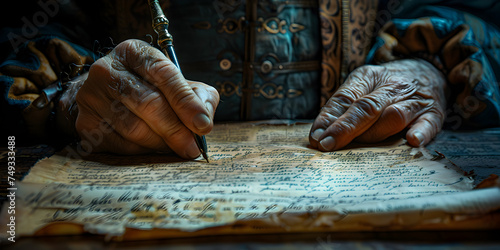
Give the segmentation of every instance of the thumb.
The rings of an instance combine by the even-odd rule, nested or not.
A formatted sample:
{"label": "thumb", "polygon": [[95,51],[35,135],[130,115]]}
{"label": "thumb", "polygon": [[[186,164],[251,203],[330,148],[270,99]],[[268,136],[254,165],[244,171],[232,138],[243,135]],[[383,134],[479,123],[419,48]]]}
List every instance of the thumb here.
{"label": "thumb", "polygon": [[409,144],[416,147],[425,145],[431,141],[440,131],[444,120],[444,116],[441,116],[434,112],[430,111],[426,113],[417,118],[417,119],[408,131],[406,135],[407,140]]}

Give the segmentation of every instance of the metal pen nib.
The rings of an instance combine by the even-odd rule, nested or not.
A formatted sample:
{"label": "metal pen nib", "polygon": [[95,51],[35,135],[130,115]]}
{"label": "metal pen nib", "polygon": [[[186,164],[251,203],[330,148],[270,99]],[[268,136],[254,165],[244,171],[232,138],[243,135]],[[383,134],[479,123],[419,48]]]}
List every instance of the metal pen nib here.
{"label": "metal pen nib", "polygon": [[200,136],[196,134],[194,134],[194,137],[197,145],[200,150],[201,153],[204,159],[209,163],[208,157],[207,154],[207,145],[206,141],[205,136]]}
{"label": "metal pen nib", "polygon": [[[158,0],[148,0],[152,16],[152,24],[153,28],[158,36],[157,42],[160,47],[162,51],[173,63],[182,73],[173,47],[173,40],[172,35],[168,32],[168,28],[169,22],[163,12],[161,8]],[[193,133],[195,141],[201,153],[205,160],[209,163],[207,152],[207,145],[206,141],[205,136],[201,136]]]}

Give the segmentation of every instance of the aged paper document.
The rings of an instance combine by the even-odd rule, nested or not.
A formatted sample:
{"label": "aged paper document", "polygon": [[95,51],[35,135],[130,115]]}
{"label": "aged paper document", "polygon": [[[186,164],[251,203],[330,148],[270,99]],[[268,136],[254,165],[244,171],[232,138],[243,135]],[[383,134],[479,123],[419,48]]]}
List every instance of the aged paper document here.
{"label": "aged paper document", "polygon": [[86,232],[105,235],[112,239],[132,239],[242,233],[389,230],[452,229],[487,229],[500,227],[498,213],[491,213],[500,209],[500,188],[473,190],[473,181],[444,157],[431,154],[423,148],[411,148],[402,140],[368,146],[354,146],[337,152],[322,152],[309,148],[307,138],[311,124],[279,125],[258,125],[247,123],[217,124],[208,138],[210,163],[201,160],[187,161],[171,156],[159,155],[133,156],[97,155],[83,159],[70,158],[68,152],[62,152],[37,163],[26,178],[17,185],[17,229],[19,235],[73,234]]}

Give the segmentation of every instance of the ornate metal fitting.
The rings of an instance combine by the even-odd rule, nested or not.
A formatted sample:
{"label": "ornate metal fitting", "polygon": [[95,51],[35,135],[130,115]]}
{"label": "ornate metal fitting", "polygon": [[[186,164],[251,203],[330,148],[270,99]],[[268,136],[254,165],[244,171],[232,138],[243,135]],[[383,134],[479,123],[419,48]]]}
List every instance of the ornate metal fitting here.
{"label": "ornate metal fitting", "polygon": [[261,68],[262,73],[266,74],[270,72],[271,72],[272,68],[273,70],[273,65],[271,61],[267,60],[262,63]]}
{"label": "ornate metal fitting", "polygon": [[164,14],[161,8],[158,0],[150,0],[149,3],[153,21],[152,20],[152,24],[153,28],[158,35],[158,45],[162,47],[162,48],[167,45],[171,45],[173,41],[172,35],[168,32],[168,28],[169,22],[165,15]]}
{"label": "ornate metal fitting", "polygon": [[224,59],[220,61],[220,68],[225,71],[230,69],[232,65],[231,61],[227,59]]}
{"label": "ornate metal fitting", "polygon": [[218,20],[219,26],[220,28],[216,32],[223,33],[233,34],[239,31],[243,31],[245,28],[247,24],[245,17],[240,17],[239,19],[231,18],[227,18],[223,20],[221,19]]}
{"label": "ornate metal fitting", "polygon": [[[279,34],[277,33],[285,34],[288,32],[295,33],[299,32],[305,29],[305,26],[301,24],[295,23],[288,24],[287,20],[276,18],[278,17],[273,17],[265,19],[260,16],[255,24],[257,27],[257,31],[260,32],[266,31],[272,34]],[[237,32],[241,32],[250,25],[243,16],[238,19],[234,18],[219,19],[217,32],[224,33],[233,34]],[[206,25],[204,26],[199,26],[199,24],[194,28],[202,29],[200,28],[206,29]]]}
{"label": "ornate metal fitting", "polygon": [[283,20],[276,17],[272,17],[264,20],[263,18],[259,18],[258,20],[261,24],[257,31],[261,32],[264,30],[272,34],[277,34],[279,33],[286,34],[288,30],[292,33],[295,33],[305,29],[305,26],[297,23],[292,23],[288,26],[287,20]]}

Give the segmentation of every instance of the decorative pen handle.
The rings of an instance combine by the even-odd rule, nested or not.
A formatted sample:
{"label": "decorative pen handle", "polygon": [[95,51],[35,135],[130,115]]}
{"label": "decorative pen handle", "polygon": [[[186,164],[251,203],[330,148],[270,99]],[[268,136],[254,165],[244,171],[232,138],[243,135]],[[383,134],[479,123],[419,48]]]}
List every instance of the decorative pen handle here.
{"label": "decorative pen handle", "polygon": [[148,0],[152,16],[152,24],[153,28],[158,35],[158,44],[162,49],[166,47],[168,45],[172,45],[173,42],[172,35],[168,32],[168,28],[169,22],[162,10],[158,0]]}
{"label": "decorative pen handle", "polygon": [[[178,69],[182,72],[177,59],[176,54],[173,47],[173,40],[172,35],[168,32],[168,28],[169,22],[163,12],[161,8],[158,0],[148,0],[150,7],[153,20],[153,27],[155,31],[158,35],[158,44],[163,52],[173,63]],[[207,145],[206,141],[205,136],[201,136],[194,133],[193,132],[195,141],[204,159],[208,162],[207,149]]]}

